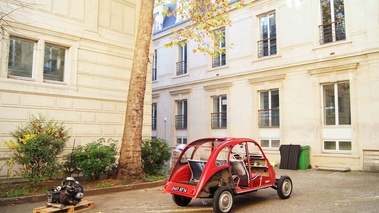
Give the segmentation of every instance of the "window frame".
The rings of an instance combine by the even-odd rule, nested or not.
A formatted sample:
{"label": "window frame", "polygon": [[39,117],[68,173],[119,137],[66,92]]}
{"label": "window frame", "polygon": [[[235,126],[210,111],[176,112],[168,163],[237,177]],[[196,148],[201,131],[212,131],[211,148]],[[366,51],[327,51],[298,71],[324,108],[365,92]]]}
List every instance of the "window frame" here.
{"label": "window frame", "polygon": [[151,114],[152,122],[152,130],[157,130],[157,111],[158,111],[157,107],[157,103],[152,103],[152,116]]}
{"label": "window frame", "polygon": [[176,76],[179,76],[187,74],[187,69],[188,51],[188,47],[186,41],[180,41],[178,45],[178,58],[176,64]]}
{"label": "window frame", "polygon": [[[212,96],[212,104],[211,123],[211,128],[214,129],[226,129],[227,127],[227,102],[227,95],[225,94],[221,95],[218,95]],[[224,111],[223,106],[225,106],[225,110]],[[217,101],[214,99],[217,98]],[[226,102],[225,103],[225,104],[222,103]]]}
{"label": "window frame", "polygon": [[[221,52],[223,53],[216,52],[218,53],[214,56],[212,56],[212,68],[216,68],[226,66],[227,57],[226,52]],[[221,48],[222,49],[226,49],[226,31],[225,27],[216,30],[218,35],[219,34],[222,37],[217,45],[218,47],[214,49],[216,51]],[[220,33],[218,32],[222,32]]]}
{"label": "window frame", "polygon": [[[321,85],[322,93],[322,121],[324,126],[351,126],[351,97],[350,82],[348,81],[339,81],[341,82],[327,83]],[[342,99],[339,95],[339,84],[346,84],[344,83],[348,83],[349,87],[349,98],[350,100],[348,101],[349,105],[348,107],[349,109],[349,124],[340,124],[340,113],[344,113],[344,109],[346,108],[346,103],[342,102],[343,103],[344,103],[343,107],[339,107],[343,105],[340,103]],[[334,112],[334,124],[327,124],[327,122],[326,111],[328,107],[326,105],[325,86],[330,86],[328,85],[333,85],[333,98],[334,104],[333,108]]]}
{"label": "window frame", "polygon": [[[346,29],[345,20],[346,16],[345,6],[345,2],[346,1],[342,0],[342,3],[338,6],[342,6],[342,13],[340,7],[339,14],[335,7],[337,3],[341,0],[330,0],[329,5],[325,4],[323,0],[319,0],[320,10],[320,20],[321,24],[319,26],[320,42],[321,46],[323,44],[332,43],[337,41],[341,41],[346,40]],[[325,14],[323,7],[328,7],[327,10],[330,14]]]}
{"label": "window frame", "polygon": [[157,49],[154,49],[153,57],[152,66],[152,81],[157,81],[157,67],[158,53]]}
{"label": "window frame", "polygon": [[[280,126],[280,92],[279,88],[274,88],[276,89],[264,90],[258,91],[259,93],[259,101],[258,120],[258,124],[259,128],[279,128]],[[268,108],[263,108],[266,106],[262,106],[262,93],[268,93],[267,97],[268,99]],[[272,92],[277,92],[278,98],[277,103],[278,105],[275,109],[273,106],[272,96]],[[277,114],[277,120],[275,123],[273,114]],[[262,115],[263,114],[264,119],[262,122]],[[264,125],[263,122],[266,124],[268,125]],[[273,113],[273,112],[277,112],[278,113]],[[273,125],[276,124],[277,122],[277,125]]]}
{"label": "window frame", "polygon": [[[276,12],[275,10],[260,15],[258,16],[259,30],[259,36],[258,36],[260,40],[257,41],[258,54],[258,58],[266,57],[268,56],[277,55],[278,49],[277,36],[277,32],[276,27],[277,29],[276,16]],[[267,39],[263,34],[264,30],[264,26],[262,26],[262,20],[263,18],[267,19]],[[270,16],[273,15],[274,23],[275,30],[273,36],[272,34]],[[265,48],[267,48],[267,51],[265,51]]]}
{"label": "window frame", "polygon": [[[352,153],[352,141],[350,140],[345,140],[341,139],[337,140],[333,139],[325,139],[324,138],[322,148],[323,146],[323,152],[328,153],[343,153],[348,154]],[[340,147],[340,143],[350,143],[350,150],[341,150]],[[336,147],[335,149],[326,149],[325,146],[326,148],[325,143],[327,142],[334,142]]]}
{"label": "window frame", "polygon": [[[36,75],[36,67],[35,69],[36,64],[35,60],[35,56],[38,55],[37,50],[37,45],[38,45],[36,40],[29,39],[11,35],[9,38],[7,51],[8,55],[7,62],[7,77],[13,79],[22,80],[26,80],[33,81]],[[10,56],[11,52],[10,48],[13,46],[13,48],[15,48],[13,44],[12,46],[11,44],[12,40],[18,41],[16,40],[18,40],[32,43],[33,47],[32,48],[31,64],[30,77],[29,76],[25,76],[19,75],[10,74],[10,70],[14,69],[12,67],[11,69],[9,65],[10,61]],[[13,56],[16,57],[18,56]],[[14,64],[13,67],[15,66]]]}
{"label": "window frame", "polygon": [[[49,43],[45,43],[44,46],[44,54],[43,65],[44,63],[43,72],[43,82],[50,83],[64,83],[66,82],[67,74],[67,62],[68,48],[58,45]],[[45,73],[45,69],[46,57],[45,59],[46,53],[46,49],[48,46],[50,47],[62,49],[64,50],[64,56],[62,79],[60,80],[46,79]]]}
{"label": "window frame", "polygon": [[179,137],[179,135],[176,139],[176,145],[185,144],[189,143],[188,142],[188,141],[187,137]]}
{"label": "window frame", "polygon": [[[262,148],[267,149],[279,149],[281,144],[280,141],[280,139],[274,138],[262,138],[264,139],[260,139],[260,144]],[[273,141],[277,141],[278,142],[278,146],[273,146],[272,147]],[[262,144],[263,141],[267,141],[269,146],[263,146],[263,142]]]}
{"label": "window frame", "polygon": [[175,125],[175,128],[178,129],[187,129],[188,107],[188,101],[187,99],[183,99],[181,100],[177,100],[175,101],[176,105]]}

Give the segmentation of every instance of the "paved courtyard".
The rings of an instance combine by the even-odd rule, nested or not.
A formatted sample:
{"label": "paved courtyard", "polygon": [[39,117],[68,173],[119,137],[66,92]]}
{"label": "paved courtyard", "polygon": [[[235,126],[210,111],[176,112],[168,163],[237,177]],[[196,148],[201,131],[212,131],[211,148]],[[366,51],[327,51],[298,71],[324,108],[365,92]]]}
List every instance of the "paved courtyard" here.
{"label": "paved courtyard", "polygon": [[[283,200],[278,197],[276,191],[271,188],[256,192],[236,197],[233,212],[238,213],[263,212],[352,212],[379,212],[379,173],[358,172],[354,171],[346,172],[322,171],[318,171],[314,169],[308,170],[288,170],[276,169],[278,175],[289,175],[292,179],[294,187],[293,193],[289,199]],[[90,196],[84,198],[95,202],[95,208],[90,210],[84,211],[89,213],[140,212],[152,213],[165,212],[193,212],[212,213],[212,199],[201,199],[193,200],[188,206],[184,207],[176,206],[172,200],[170,194],[163,193],[163,186],[144,189]],[[44,202],[32,203],[0,206],[0,212],[5,213],[22,212],[31,212],[36,207],[43,206]]]}

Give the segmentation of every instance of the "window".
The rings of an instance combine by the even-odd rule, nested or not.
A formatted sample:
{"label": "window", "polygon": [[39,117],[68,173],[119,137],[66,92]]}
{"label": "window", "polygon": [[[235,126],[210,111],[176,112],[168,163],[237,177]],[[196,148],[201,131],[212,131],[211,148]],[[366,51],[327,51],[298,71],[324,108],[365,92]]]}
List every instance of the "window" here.
{"label": "window", "polygon": [[260,92],[260,110],[258,110],[258,117],[259,127],[278,127],[280,126],[279,105],[279,91],[280,90],[276,89],[275,90],[263,91]]}
{"label": "window", "polygon": [[45,45],[44,60],[44,76],[43,74],[44,80],[60,81],[63,82],[64,80],[65,60],[65,55],[66,49],[59,47],[51,45]]}
{"label": "window", "polygon": [[181,101],[176,101],[177,110],[177,114],[175,117],[175,125],[176,129],[187,129],[187,100],[179,100]]}
{"label": "window", "polygon": [[187,138],[183,137],[177,137],[177,145],[182,144],[187,144]]}
{"label": "window", "polygon": [[157,128],[157,103],[153,103],[152,106],[152,130],[156,130]]}
{"label": "window", "polygon": [[[67,49],[59,46],[49,44],[45,44],[43,50],[35,49],[36,42],[20,38],[11,37],[9,47],[8,70],[8,77],[21,77],[32,78],[36,77],[38,82],[38,76],[43,76],[43,81],[52,81],[63,82],[65,78],[65,72],[66,74],[65,65],[66,53]],[[43,61],[36,57],[37,53],[43,54]],[[43,68],[37,70],[35,64],[41,64],[43,63]]]}
{"label": "window", "polygon": [[280,146],[280,140],[272,139],[263,139],[265,140],[260,140],[261,144],[261,147],[268,148],[279,148]]}
{"label": "window", "polygon": [[225,51],[226,45],[225,30],[224,28],[215,32],[216,36],[220,36],[221,37],[217,44],[216,42],[215,44],[215,48],[216,52],[217,50],[221,51],[217,53],[215,57],[214,55],[212,58],[212,68],[218,67],[226,65],[226,55]]}
{"label": "window", "polygon": [[258,42],[258,57],[268,56],[271,55],[275,55],[277,52],[276,28],[276,19],[275,14],[274,12],[263,15],[259,18],[260,30],[260,39]]}
{"label": "window", "polygon": [[32,78],[33,64],[34,52],[34,48],[35,42],[18,38],[12,37],[10,39],[9,51],[8,68],[8,75],[11,76],[18,76],[23,77]]}
{"label": "window", "polygon": [[323,85],[323,101],[324,123],[326,125],[351,125],[350,97],[350,86],[348,82],[342,82],[340,83],[329,84]]}
{"label": "window", "polygon": [[211,113],[211,125],[213,129],[220,128],[226,128],[227,126],[227,97],[226,95],[223,95],[219,96],[214,96],[213,99],[213,113]]}
{"label": "window", "polygon": [[328,141],[324,141],[324,151],[333,151],[348,152],[352,150],[352,146],[351,141],[341,141],[335,140],[337,141],[330,140],[326,140]]}
{"label": "window", "polygon": [[176,64],[176,75],[183,75],[187,73],[187,46],[186,41],[181,41],[183,42],[179,42],[178,49],[178,61]]}
{"label": "window", "polygon": [[344,0],[321,0],[320,3],[321,3],[322,23],[319,27],[320,35],[320,43],[323,44],[342,40],[346,40],[345,25]]}
{"label": "window", "polygon": [[152,81],[156,81],[157,79],[157,48],[156,50],[155,48],[153,57],[152,70]]}

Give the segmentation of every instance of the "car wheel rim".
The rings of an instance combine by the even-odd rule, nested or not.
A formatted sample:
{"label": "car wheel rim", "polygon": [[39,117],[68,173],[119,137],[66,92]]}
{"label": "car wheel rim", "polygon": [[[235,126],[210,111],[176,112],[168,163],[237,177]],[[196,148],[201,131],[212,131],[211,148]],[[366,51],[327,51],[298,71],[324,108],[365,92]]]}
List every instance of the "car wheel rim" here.
{"label": "car wheel rim", "polygon": [[221,211],[226,212],[230,210],[232,206],[232,199],[233,199],[231,194],[228,192],[224,192],[220,197],[219,202],[219,206]]}
{"label": "car wheel rim", "polygon": [[287,180],[284,181],[282,187],[282,191],[285,196],[288,196],[291,192],[291,187],[292,189],[291,185],[291,181],[287,179]]}

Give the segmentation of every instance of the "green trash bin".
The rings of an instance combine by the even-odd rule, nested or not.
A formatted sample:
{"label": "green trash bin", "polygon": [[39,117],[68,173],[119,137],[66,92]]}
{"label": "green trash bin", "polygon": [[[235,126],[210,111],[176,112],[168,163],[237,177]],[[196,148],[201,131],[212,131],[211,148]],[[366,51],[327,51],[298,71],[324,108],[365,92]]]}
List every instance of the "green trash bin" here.
{"label": "green trash bin", "polygon": [[302,145],[301,150],[298,161],[298,169],[308,169],[310,164],[309,162],[310,160],[309,161],[310,157],[310,154],[309,149],[310,151],[310,146],[303,146]]}

